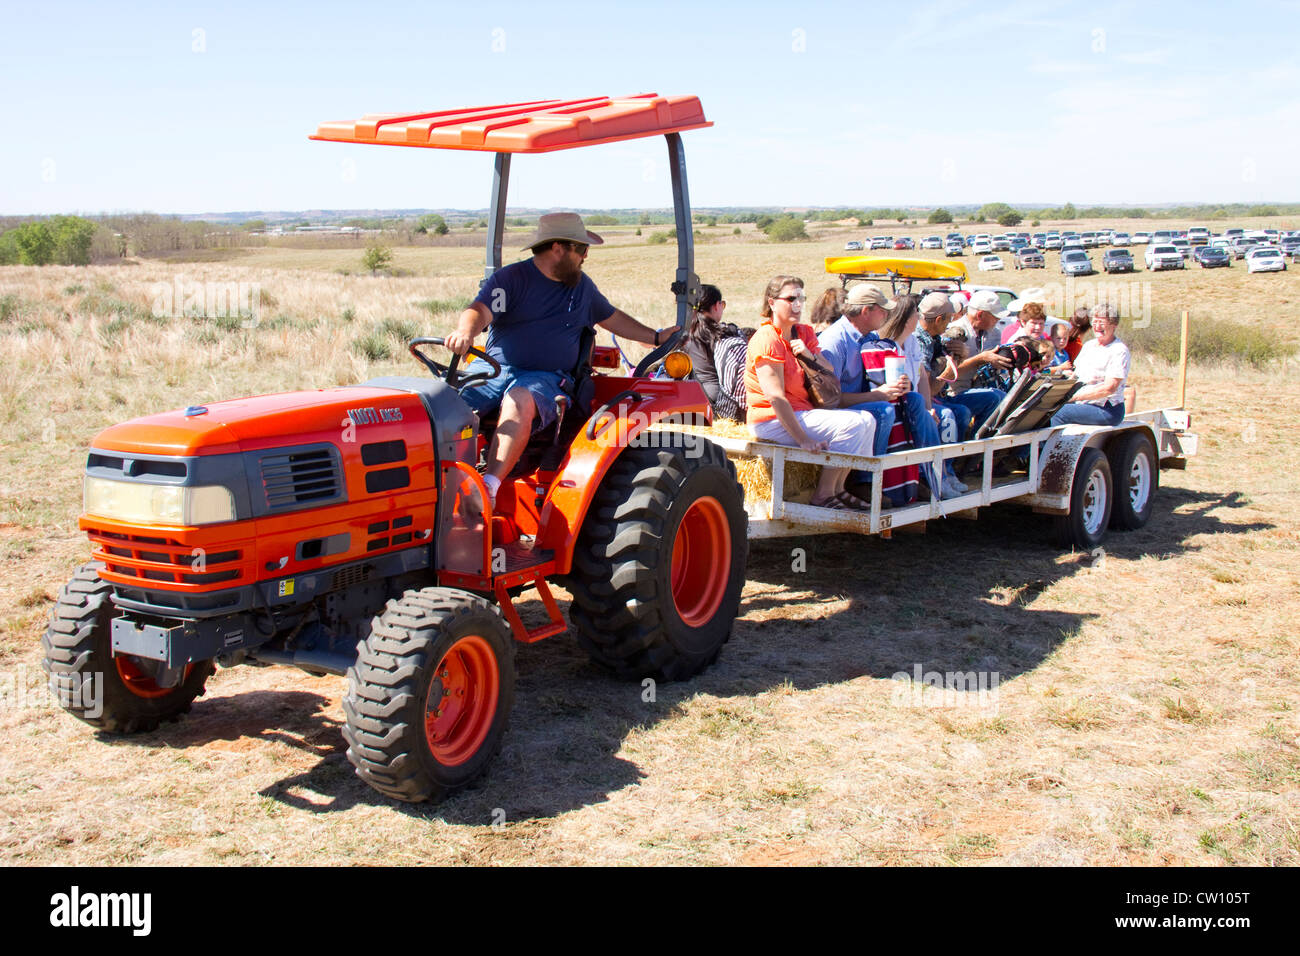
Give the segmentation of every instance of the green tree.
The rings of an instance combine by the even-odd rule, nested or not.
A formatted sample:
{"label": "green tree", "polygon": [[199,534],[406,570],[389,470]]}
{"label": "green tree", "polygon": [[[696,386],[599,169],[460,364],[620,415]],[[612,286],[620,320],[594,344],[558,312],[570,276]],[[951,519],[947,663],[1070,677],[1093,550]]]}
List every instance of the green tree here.
{"label": "green tree", "polygon": [[68,265],[88,265],[91,260],[90,251],[97,225],[89,220],[74,216],[54,216],[50,222],[50,230],[53,236],[55,247],[54,256],[58,263]]}
{"label": "green tree", "polygon": [[1072,203],[1068,202],[1059,210],[1059,218],[1065,220],[1072,220],[1076,218],[1077,212],[1075,207]]}
{"label": "green tree", "polygon": [[931,224],[945,224],[952,223],[953,218],[950,212],[946,208],[940,207],[934,210],[927,218],[927,222]]}
{"label": "green tree", "polygon": [[374,275],[381,269],[387,268],[390,264],[392,259],[392,251],[387,246],[380,244],[372,244],[367,246],[363,255],[363,267],[369,270]]}
{"label": "green tree", "polygon": [[1021,215],[1013,209],[998,217],[998,223],[1003,226],[1011,227],[1019,225],[1023,220]]}
{"label": "green tree", "polygon": [[259,219],[256,219],[243,222],[240,228],[246,231],[261,231],[265,230],[266,226],[265,220]]}
{"label": "green tree", "polygon": [[55,253],[55,239],[46,222],[31,222],[20,225],[11,232],[19,250],[19,261],[25,265],[46,265],[53,261]]}
{"label": "green tree", "polygon": [[448,231],[447,225],[443,217],[437,214],[426,214],[419,217],[416,225],[415,232],[421,234],[433,233],[439,235],[445,235]]}
{"label": "green tree", "polygon": [[784,216],[769,224],[764,230],[772,242],[785,242],[808,239],[804,224],[801,220],[791,216]]}
{"label": "green tree", "polygon": [[0,234],[0,265],[13,265],[20,263],[20,251],[16,242],[12,231]]}

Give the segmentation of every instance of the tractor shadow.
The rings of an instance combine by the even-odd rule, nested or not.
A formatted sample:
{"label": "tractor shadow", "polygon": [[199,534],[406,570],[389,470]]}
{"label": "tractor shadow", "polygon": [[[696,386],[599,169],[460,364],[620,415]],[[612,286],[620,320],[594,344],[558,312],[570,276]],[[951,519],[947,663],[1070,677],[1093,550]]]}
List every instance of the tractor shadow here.
{"label": "tractor shadow", "polygon": [[[1104,555],[1065,554],[1051,542],[1051,521],[1010,505],[986,509],[979,521],[933,521],[926,535],[898,533],[892,540],[842,535],[751,542],[745,597],[732,636],[715,665],[688,682],[653,686],[613,679],[594,667],[571,637],[518,646],[515,704],[502,750],[479,782],[438,804],[394,804],[356,779],[345,757],[337,723],[308,707],[285,719],[284,706],[254,719],[238,697],[233,700],[260,737],[287,735],[322,747],[317,765],[263,789],[261,794],[314,813],[346,810],[358,805],[387,805],[407,816],[486,828],[474,839],[526,839],[528,827],[492,826],[548,819],[601,802],[644,779],[636,760],[642,730],[680,716],[695,696],[746,697],[784,687],[804,690],[861,678],[884,679],[915,672],[997,672],[1001,682],[1034,669],[1102,609],[1067,611],[1034,608],[1033,597],[1072,575],[1116,573],[1105,561],[1153,555],[1171,558],[1200,548],[1193,539],[1203,534],[1247,534],[1274,527],[1266,523],[1231,523],[1221,515],[1247,503],[1237,494],[1220,496],[1173,488],[1158,495],[1150,522],[1142,531],[1107,535]],[[826,611],[794,621],[781,613],[787,603],[814,604],[820,595]],[[541,602],[526,599],[519,605],[526,622],[537,623]],[[803,549],[802,571],[792,570],[795,549]]]}

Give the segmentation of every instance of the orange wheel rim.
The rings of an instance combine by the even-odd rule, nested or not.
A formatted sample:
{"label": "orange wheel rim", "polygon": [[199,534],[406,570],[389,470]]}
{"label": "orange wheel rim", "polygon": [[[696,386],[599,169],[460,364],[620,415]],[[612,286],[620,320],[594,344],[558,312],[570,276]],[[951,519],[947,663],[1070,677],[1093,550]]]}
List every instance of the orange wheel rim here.
{"label": "orange wheel rim", "polygon": [[683,517],[674,540],[670,575],[673,600],[679,617],[689,627],[702,627],[712,620],[721,605],[729,579],[731,558],[731,540],[729,523],[723,505],[714,497],[702,497],[694,502]]}
{"label": "orange wheel rim", "polygon": [[496,658],[489,643],[482,636],[470,635],[459,640],[449,649],[437,666],[431,680],[425,715],[425,734],[431,753],[442,765],[453,766],[465,763],[479,751],[489,733],[498,704],[500,677]]}
{"label": "orange wheel rim", "polygon": [[[123,684],[133,695],[145,699],[154,699],[163,697],[177,689],[177,687],[160,687],[154,678],[145,672],[129,656],[114,656],[117,673]],[[194,665],[191,663],[186,666],[182,680],[188,679]]]}

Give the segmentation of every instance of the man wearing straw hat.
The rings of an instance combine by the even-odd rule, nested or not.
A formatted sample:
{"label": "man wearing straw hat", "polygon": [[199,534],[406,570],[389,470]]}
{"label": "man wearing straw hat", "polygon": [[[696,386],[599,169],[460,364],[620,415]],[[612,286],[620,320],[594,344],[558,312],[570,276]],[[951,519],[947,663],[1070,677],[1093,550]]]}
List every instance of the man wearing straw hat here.
{"label": "man wearing straw hat", "polygon": [[494,503],[500,485],[521,456],[531,434],[551,424],[556,419],[556,401],[562,394],[573,398],[570,372],[578,364],[582,332],[597,325],[619,336],[655,347],[668,339],[675,326],[654,330],[612,306],[582,269],[590,245],[604,244],[600,236],[587,230],[580,216],[572,212],[541,215],[534,237],[527,246],[533,257],[500,268],[485,281],[476,299],[460,316],[457,329],[446,337],[447,348],[462,356],[482,331],[489,330],[484,350],[502,365],[500,376],[463,391],[462,396],[481,415],[500,407],[499,421],[488,452],[484,482]]}

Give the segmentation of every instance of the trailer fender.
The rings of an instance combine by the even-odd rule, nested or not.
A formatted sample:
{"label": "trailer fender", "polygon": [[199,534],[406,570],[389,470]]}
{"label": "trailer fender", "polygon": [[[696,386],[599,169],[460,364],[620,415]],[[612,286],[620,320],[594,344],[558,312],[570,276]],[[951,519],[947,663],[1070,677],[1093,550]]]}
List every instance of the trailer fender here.
{"label": "trailer fender", "polygon": [[1106,451],[1119,436],[1135,430],[1145,430],[1159,448],[1159,437],[1148,422],[1125,422],[1113,427],[1098,427],[1078,425],[1068,425],[1045,441],[1040,457],[1040,473],[1037,492],[1024,498],[1039,513],[1067,514],[1078,461],[1085,448],[1094,447]]}
{"label": "trailer fender", "polygon": [[[573,553],[586,513],[603,479],[624,448],[638,442],[652,442],[656,440],[649,426],[665,421],[684,424],[712,424],[712,409],[699,382],[691,381],[599,377],[593,413],[571,445],[563,467],[552,482],[540,515],[537,547],[553,550],[558,574],[570,572]],[[700,434],[700,442],[709,440]]]}

